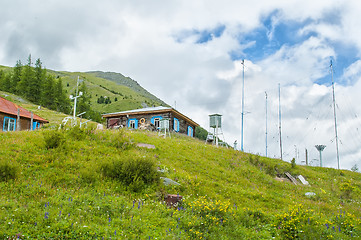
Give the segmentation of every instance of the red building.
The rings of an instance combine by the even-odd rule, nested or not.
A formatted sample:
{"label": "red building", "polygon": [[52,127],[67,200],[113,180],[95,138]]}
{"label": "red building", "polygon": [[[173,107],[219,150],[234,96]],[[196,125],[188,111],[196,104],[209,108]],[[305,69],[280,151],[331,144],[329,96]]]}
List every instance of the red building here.
{"label": "red building", "polygon": [[50,122],[33,113],[23,108],[12,102],[0,97],[0,131],[9,131],[30,130],[34,130],[41,127],[45,123]]}

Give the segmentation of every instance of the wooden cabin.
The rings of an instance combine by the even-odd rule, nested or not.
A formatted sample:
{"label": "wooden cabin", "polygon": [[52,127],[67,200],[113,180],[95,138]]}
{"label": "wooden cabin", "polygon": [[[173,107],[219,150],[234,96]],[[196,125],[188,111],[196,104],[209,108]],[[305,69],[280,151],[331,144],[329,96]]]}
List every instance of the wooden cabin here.
{"label": "wooden cabin", "polygon": [[199,125],[191,119],[172,108],[168,107],[158,106],[160,107],[154,107],[139,109],[132,110],[120,112],[103,114],[102,116],[106,119],[106,124],[107,128],[114,128],[125,127],[133,129],[159,129],[161,121],[167,119],[169,120],[169,131],[172,131],[188,135],[189,136],[194,137],[194,133],[195,129]]}
{"label": "wooden cabin", "polygon": [[30,130],[34,130],[40,128],[44,123],[48,123],[48,121],[33,113],[4,98],[0,97],[0,131],[9,131]]}

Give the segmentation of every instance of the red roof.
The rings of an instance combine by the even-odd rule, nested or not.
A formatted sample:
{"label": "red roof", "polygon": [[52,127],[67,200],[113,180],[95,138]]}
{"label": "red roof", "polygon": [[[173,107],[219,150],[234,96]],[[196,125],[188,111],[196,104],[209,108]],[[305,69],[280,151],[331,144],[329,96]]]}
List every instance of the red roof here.
{"label": "red roof", "polygon": [[[31,112],[12,102],[0,97],[0,112],[2,112],[11,115],[17,116],[18,110],[19,108],[20,110],[20,117],[31,119]],[[50,121],[46,121],[48,120],[42,118],[35,114],[33,114],[33,119],[38,121],[40,122],[47,123]]]}

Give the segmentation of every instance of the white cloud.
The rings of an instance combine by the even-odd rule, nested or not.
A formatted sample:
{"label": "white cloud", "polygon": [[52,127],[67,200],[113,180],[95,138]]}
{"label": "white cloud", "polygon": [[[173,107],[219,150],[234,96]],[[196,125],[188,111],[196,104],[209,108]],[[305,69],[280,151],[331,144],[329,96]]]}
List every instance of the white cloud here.
{"label": "white cloud", "polygon": [[[29,53],[41,58],[47,68],[59,70],[78,71],[98,70],[119,72],[134,79],[151,92],[170,104],[176,101],[178,109],[208,129],[208,114],[219,113],[223,115],[223,129],[227,142],[232,143],[236,139],[240,142],[240,127],[242,88],[242,66],[240,62],[231,60],[230,53],[234,52],[245,58],[245,113],[244,143],[246,151],[265,154],[265,90],[268,94],[268,130],[269,156],[279,157],[278,122],[278,83],[281,83],[281,94],[285,159],[291,160],[297,146],[303,159],[304,148],[309,148],[310,160],[319,156],[313,145],[323,143],[328,145],[324,152],[326,166],[336,167],[334,160],[333,133],[333,112],[331,106],[331,84],[320,85],[315,82],[329,75],[329,57],[338,58],[340,48],[333,45],[352,46],[359,56],[361,45],[359,13],[361,5],[356,1],[339,2],[321,1],[224,1],[123,1],[46,1],[31,0],[26,2],[20,1],[7,2],[0,10],[1,31],[0,48],[0,64],[13,66],[17,59],[25,59]],[[260,57],[250,57],[246,51],[261,45],[261,39],[251,39],[244,37],[255,29],[263,29],[262,21],[269,16],[273,17],[268,38],[277,41],[275,32],[279,23],[299,23],[299,29],[295,33],[299,42],[282,44],[271,53]],[[340,139],[344,142],[340,146],[343,162],[340,167],[349,168],[361,157],[356,144],[348,143],[348,139],[357,139],[358,118],[346,117],[343,113],[340,117]],[[345,68],[342,84],[353,83],[353,85],[336,86],[337,103],[341,110],[351,105],[346,101],[359,102],[360,78],[360,64],[358,60]],[[178,41],[181,34],[214,29],[219,26],[225,26],[222,35],[201,44],[196,43],[200,35],[190,34]],[[356,114],[360,112],[359,106],[355,103],[351,108]]]}

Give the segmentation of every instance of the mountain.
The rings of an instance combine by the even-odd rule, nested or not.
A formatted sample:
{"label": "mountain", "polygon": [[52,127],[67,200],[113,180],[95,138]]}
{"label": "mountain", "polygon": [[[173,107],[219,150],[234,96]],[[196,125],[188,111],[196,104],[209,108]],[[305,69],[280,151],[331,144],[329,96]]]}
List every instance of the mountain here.
{"label": "mountain", "polygon": [[[146,90],[136,81],[119,73],[111,72],[91,71],[93,72],[71,72],[51,70],[47,69],[47,73],[57,78],[62,78],[63,87],[68,95],[75,94],[76,90],[78,76],[80,79],[80,84],[84,81],[90,98],[90,103],[92,110],[102,113],[116,112],[121,111],[135,109],[150,106],[170,106]],[[2,71],[6,74],[12,74],[13,68],[0,65],[0,71]]]}
{"label": "mountain", "polygon": [[[170,106],[143,88],[134,80],[119,73],[95,71],[89,72],[71,72],[49,71],[48,72],[62,78],[65,89],[70,93],[74,93],[76,89],[76,85],[78,76],[86,85],[91,97],[90,101],[92,109],[101,113],[115,112],[150,106]],[[110,103],[98,103],[101,98],[110,100]]]}

